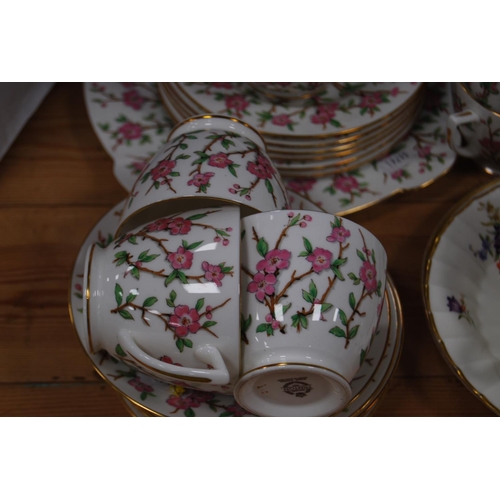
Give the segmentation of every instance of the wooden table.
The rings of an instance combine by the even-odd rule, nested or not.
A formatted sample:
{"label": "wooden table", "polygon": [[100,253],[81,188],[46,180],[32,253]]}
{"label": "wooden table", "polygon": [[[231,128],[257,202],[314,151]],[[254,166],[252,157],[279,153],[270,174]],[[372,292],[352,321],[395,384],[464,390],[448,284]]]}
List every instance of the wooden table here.
{"label": "wooden table", "polygon": [[[71,324],[68,312],[68,285],[75,258],[88,232],[107,211],[127,195],[112,174],[112,160],[105,152],[93,131],[84,104],[82,84],[56,85],[0,163],[0,341],[0,416],[124,416],[128,413],[115,390],[97,375],[82,348]],[[433,341],[424,312],[421,289],[421,275],[425,247],[441,217],[469,191],[493,180],[467,160],[459,159],[451,172],[425,189],[399,195],[349,217],[377,235],[387,249],[390,273],[399,292],[403,308],[405,331],[403,351],[398,368],[373,415],[379,416],[494,416],[491,412],[462,384],[446,364]]]}

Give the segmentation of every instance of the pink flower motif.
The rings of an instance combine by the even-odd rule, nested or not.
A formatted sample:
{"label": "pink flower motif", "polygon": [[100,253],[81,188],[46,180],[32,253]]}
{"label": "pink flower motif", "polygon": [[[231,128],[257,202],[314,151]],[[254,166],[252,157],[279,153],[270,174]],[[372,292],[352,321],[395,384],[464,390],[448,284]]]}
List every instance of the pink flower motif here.
{"label": "pink flower motif", "polygon": [[248,284],[247,291],[252,293],[256,293],[256,297],[260,302],[264,302],[265,295],[271,296],[275,291],[274,286],[277,280],[275,274],[268,274],[266,275],[260,272],[254,275],[253,281]]}
{"label": "pink flower motif", "polygon": [[206,173],[200,173],[196,174],[193,178],[189,180],[187,184],[189,185],[193,185],[197,187],[201,187],[200,186],[209,184],[210,180],[215,174],[212,172],[208,172]]}
{"label": "pink flower motif", "polygon": [[404,172],[403,169],[397,169],[391,173],[391,178],[396,180],[403,177]]}
{"label": "pink flower motif", "polygon": [[337,242],[341,243],[345,241],[350,235],[351,234],[349,230],[348,230],[342,226],[338,227],[334,227],[330,236],[329,236],[325,239],[330,242]]}
{"label": "pink flower motif", "polygon": [[171,263],[172,267],[177,270],[178,269],[189,269],[192,265],[193,253],[188,250],[186,250],[183,246],[179,246],[177,252],[173,252],[168,255],[168,259]]}
{"label": "pink flower motif", "polygon": [[218,88],[230,89],[232,88],[232,84],[228,82],[216,82],[211,84],[213,87]]}
{"label": "pink flower motif", "polygon": [[380,104],[382,103],[382,97],[380,92],[376,92],[376,93],[369,95],[364,96],[362,100],[359,105],[360,108],[367,108],[371,109],[375,108]]}
{"label": "pink flower motif", "polygon": [[263,167],[271,174],[275,173],[275,170],[268,158],[262,155],[258,155],[257,159],[257,163]]}
{"label": "pink flower motif", "polygon": [[306,259],[307,261],[312,263],[312,265],[314,272],[319,273],[323,270],[329,268],[333,257],[333,255],[330,251],[317,247]]}
{"label": "pink flower motif", "polygon": [[231,413],[236,417],[242,417],[249,414],[249,412],[248,412],[240,406],[236,404],[235,404],[227,407],[226,406],[226,411]]}
{"label": "pink flower motif", "polygon": [[317,181],[316,179],[295,179],[288,182],[288,187],[292,190],[293,190],[297,192],[305,192],[309,191],[313,188]]}
{"label": "pink flower motif", "polygon": [[82,285],[80,284],[75,284],[75,289],[79,291],[82,291]]}
{"label": "pink flower motif", "polygon": [[209,264],[206,260],[202,264],[202,268],[205,272],[205,279],[208,281],[213,282],[219,287],[223,286],[221,281],[225,276],[220,266]]}
{"label": "pink flower motif", "polygon": [[400,91],[399,87],[395,86],[397,87],[393,87],[390,91],[390,95],[394,97],[398,95],[399,95]]}
{"label": "pink flower motif", "polygon": [[259,163],[248,162],[247,166],[247,170],[254,175],[261,179],[270,179],[272,178],[272,174],[269,170]]}
{"label": "pink flower motif", "polygon": [[278,270],[283,269],[287,269],[290,263],[289,260],[291,257],[291,253],[287,250],[274,249],[266,253],[265,259],[258,262],[256,268],[259,271],[263,271],[267,273],[274,273]]}
{"label": "pink flower motif", "polygon": [[334,183],[334,187],[345,193],[349,193],[358,188],[359,186],[357,179],[353,176],[349,175],[340,175],[335,178]]}
{"label": "pink flower motif", "polygon": [[330,114],[323,110],[324,111],[319,111],[315,114],[311,116],[311,122],[315,124],[323,125],[330,122],[331,118]]}
{"label": "pink flower motif", "polygon": [[368,261],[364,261],[359,273],[360,278],[363,282],[367,292],[371,292],[377,290],[377,282],[376,278],[377,274],[375,266]]}
{"label": "pink flower motif", "polygon": [[231,159],[229,158],[227,154],[221,152],[217,154],[210,156],[208,163],[211,166],[219,168],[224,168],[233,163]]}
{"label": "pink flower motif", "polygon": [[172,171],[176,165],[176,160],[164,160],[159,162],[157,166],[151,171],[151,178],[155,181],[161,178],[166,178]]}
{"label": "pink flower motif", "polygon": [[136,87],[137,84],[134,82],[131,82],[127,83],[122,83],[122,86],[126,88],[131,88]]}
{"label": "pink flower motif", "polygon": [[419,148],[418,151],[418,156],[421,158],[426,158],[431,152],[431,146],[424,146],[426,147]]}
{"label": "pink flower motif", "polygon": [[330,103],[318,106],[317,111],[321,113],[325,113],[330,116],[330,119],[334,117],[339,107],[339,103],[337,102],[334,102]]}
{"label": "pink flower motif", "polygon": [[207,306],[206,309],[206,314],[205,314],[207,319],[209,320],[212,319],[212,314],[211,312],[213,308],[211,306]]}
{"label": "pink flower motif", "polygon": [[142,135],[142,129],[140,125],[131,122],[127,122],[118,129],[118,132],[120,132],[126,140],[131,140],[140,138]]}
{"label": "pink flower motif", "polygon": [[147,162],[143,161],[135,161],[137,162],[132,162],[131,165],[135,173],[139,174],[140,173],[144,170],[147,165]]}
{"label": "pink flower motif", "polygon": [[146,384],[145,384],[137,377],[135,377],[128,381],[128,383],[138,391],[141,392],[154,392],[154,389],[150,386]]}
{"label": "pink flower motif", "polygon": [[129,91],[124,93],[123,96],[123,101],[125,105],[130,107],[136,110],[140,110],[145,100],[139,93],[137,90],[131,90]]}
{"label": "pink flower motif", "polygon": [[272,119],[272,123],[277,126],[286,126],[293,123],[289,116],[286,114],[282,114],[280,115],[275,115]]}
{"label": "pink flower motif", "polygon": [[265,317],[265,321],[268,323],[270,323],[273,330],[279,330],[281,325],[280,324],[277,320],[273,318],[271,314],[267,314]]}
{"label": "pink flower motif", "polygon": [[173,220],[169,218],[163,218],[149,224],[144,229],[148,232],[155,232],[165,230],[171,222]]}
{"label": "pink flower motif", "polygon": [[168,223],[168,228],[172,235],[176,235],[179,234],[184,235],[189,233],[191,229],[192,223],[190,220],[181,217],[177,217],[170,220],[169,225]]}
{"label": "pink flower motif", "polygon": [[233,109],[237,111],[243,111],[248,107],[249,103],[242,95],[233,95],[231,96],[226,96],[225,100],[225,104],[227,109]]}
{"label": "pink flower motif", "polygon": [[172,359],[168,356],[162,356],[159,360],[165,363],[170,364],[177,366],[183,366],[182,364],[178,363],[174,363]]}
{"label": "pink flower motif", "polygon": [[174,308],[174,312],[170,318],[169,325],[174,330],[177,337],[184,337],[191,333],[195,334],[201,327],[199,321],[200,317],[195,308],[190,309],[188,305],[180,305]]}
{"label": "pink flower motif", "polygon": [[176,408],[184,410],[188,409],[192,407],[199,407],[201,403],[190,397],[185,397],[174,395],[172,395],[165,401],[170,405]]}

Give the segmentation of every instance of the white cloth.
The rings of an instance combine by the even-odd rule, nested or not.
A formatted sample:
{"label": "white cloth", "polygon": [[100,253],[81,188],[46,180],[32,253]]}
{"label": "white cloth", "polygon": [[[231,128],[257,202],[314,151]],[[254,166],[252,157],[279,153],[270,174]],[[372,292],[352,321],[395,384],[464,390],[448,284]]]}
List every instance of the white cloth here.
{"label": "white cloth", "polygon": [[54,83],[0,83],[0,161],[24,126],[51,89]]}

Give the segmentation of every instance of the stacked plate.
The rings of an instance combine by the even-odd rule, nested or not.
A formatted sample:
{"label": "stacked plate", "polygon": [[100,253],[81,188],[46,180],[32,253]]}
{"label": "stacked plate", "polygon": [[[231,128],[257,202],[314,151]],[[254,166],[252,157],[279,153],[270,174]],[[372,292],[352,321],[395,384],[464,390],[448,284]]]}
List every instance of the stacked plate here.
{"label": "stacked plate", "polygon": [[246,83],[159,83],[159,90],[166,109],[174,120],[179,121],[194,115],[207,114],[222,114],[237,117],[255,128],[265,139],[269,154],[283,176],[296,177],[321,177],[351,170],[383,157],[408,133],[421,110],[424,97],[424,85],[419,83],[332,83],[325,86],[321,92],[305,99],[287,100],[275,100],[259,90],[259,86]]}

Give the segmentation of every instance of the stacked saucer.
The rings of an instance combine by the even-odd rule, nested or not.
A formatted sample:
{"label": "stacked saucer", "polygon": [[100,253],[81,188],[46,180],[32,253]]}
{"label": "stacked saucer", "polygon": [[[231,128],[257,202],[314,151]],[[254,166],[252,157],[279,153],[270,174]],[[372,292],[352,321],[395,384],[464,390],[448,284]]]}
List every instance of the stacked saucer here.
{"label": "stacked saucer", "polygon": [[167,111],[174,120],[181,121],[191,116],[210,113],[224,114],[242,119],[257,130],[265,140],[269,155],[283,176],[294,177],[320,177],[352,170],[384,156],[408,133],[421,110],[424,94],[424,85],[417,83],[337,83],[325,84],[303,98],[286,99],[282,97],[274,98],[259,85],[246,83],[159,83],[160,94]]}

